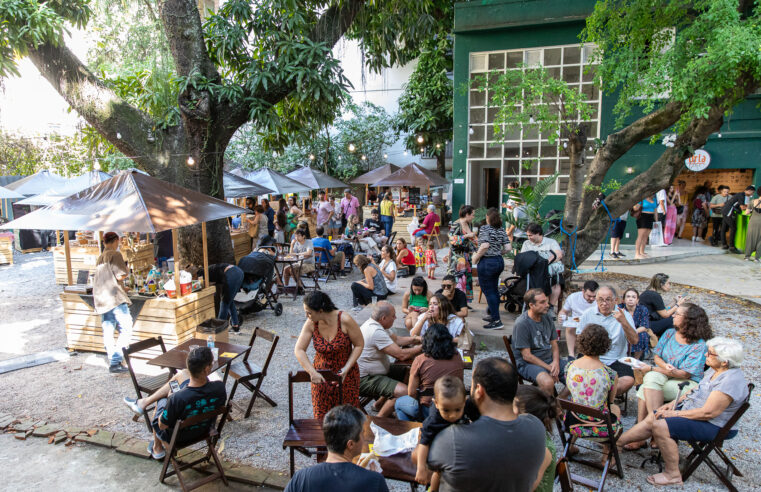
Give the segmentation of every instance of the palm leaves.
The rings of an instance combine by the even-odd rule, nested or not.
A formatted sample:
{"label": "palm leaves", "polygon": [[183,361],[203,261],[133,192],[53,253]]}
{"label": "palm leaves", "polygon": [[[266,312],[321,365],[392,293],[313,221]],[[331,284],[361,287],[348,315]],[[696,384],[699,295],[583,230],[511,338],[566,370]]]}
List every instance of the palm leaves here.
{"label": "palm leaves", "polygon": [[[522,208],[525,214],[521,214],[521,218],[517,218],[512,214],[502,214],[503,222],[514,226],[519,229],[524,230],[527,224],[533,222],[537,223],[543,226],[548,222],[552,220],[556,220],[562,216],[561,214],[554,214],[549,217],[545,217],[541,212],[542,206],[549,193],[558,177],[558,173],[556,173],[540,180],[534,185],[525,184],[515,189],[505,188],[505,193]],[[479,224],[485,221],[487,208],[481,207],[475,210],[474,222]]]}

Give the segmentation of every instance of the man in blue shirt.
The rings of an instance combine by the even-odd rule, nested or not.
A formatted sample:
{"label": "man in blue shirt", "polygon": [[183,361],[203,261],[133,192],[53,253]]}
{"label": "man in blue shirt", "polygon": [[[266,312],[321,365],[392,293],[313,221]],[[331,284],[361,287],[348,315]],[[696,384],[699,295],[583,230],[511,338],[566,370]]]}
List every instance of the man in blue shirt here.
{"label": "man in blue shirt", "polygon": [[332,270],[339,272],[344,276],[344,267],[345,255],[343,251],[337,251],[328,239],[324,238],[324,227],[318,225],[315,231],[316,237],[312,239],[313,247],[323,248],[325,251],[321,253],[318,261],[329,264]]}

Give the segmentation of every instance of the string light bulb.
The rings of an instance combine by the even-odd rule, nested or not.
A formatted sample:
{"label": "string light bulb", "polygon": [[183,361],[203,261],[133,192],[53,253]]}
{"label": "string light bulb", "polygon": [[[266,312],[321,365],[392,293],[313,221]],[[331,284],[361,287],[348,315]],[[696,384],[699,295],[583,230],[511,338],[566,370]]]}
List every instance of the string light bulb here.
{"label": "string light bulb", "polygon": [[352,143],[351,142],[348,146],[348,150],[351,152],[354,152],[356,150],[356,146]]}
{"label": "string light bulb", "polygon": [[406,156],[407,156],[408,153],[407,150],[404,150],[403,155]]}
{"label": "string light bulb", "polygon": [[420,134],[417,138],[417,142],[420,144],[422,144],[424,141],[424,137],[421,135]]}
{"label": "string light bulb", "polygon": [[187,160],[187,165],[191,167],[194,166],[195,162],[194,158],[191,156],[189,156]]}
{"label": "string light bulb", "polygon": [[365,155],[362,155],[361,158],[361,160],[365,161],[367,158]]}
{"label": "string light bulb", "polygon": [[310,154],[309,157],[309,159],[313,161],[314,159],[315,161],[315,156],[314,154]]}
{"label": "string light bulb", "polygon": [[387,159],[388,158],[388,154],[386,153],[384,153],[383,156],[384,159]]}
{"label": "string light bulb", "polygon": [[441,144],[439,143],[437,143],[436,146],[437,149],[440,149],[441,148]]}
{"label": "string light bulb", "polygon": [[475,131],[472,126],[469,126],[469,134],[472,135],[476,132]]}
{"label": "string light bulb", "polygon": [[273,151],[272,156],[273,158],[277,158],[278,156],[276,151]]}

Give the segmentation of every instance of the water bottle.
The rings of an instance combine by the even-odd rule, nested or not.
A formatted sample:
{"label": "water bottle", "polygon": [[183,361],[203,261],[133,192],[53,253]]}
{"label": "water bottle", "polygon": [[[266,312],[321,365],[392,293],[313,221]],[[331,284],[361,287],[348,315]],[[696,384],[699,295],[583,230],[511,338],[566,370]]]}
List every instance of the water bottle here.
{"label": "water bottle", "polygon": [[215,345],[214,346],[214,341],[212,337],[213,336],[209,336],[207,340],[207,347],[211,349],[213,349]]}

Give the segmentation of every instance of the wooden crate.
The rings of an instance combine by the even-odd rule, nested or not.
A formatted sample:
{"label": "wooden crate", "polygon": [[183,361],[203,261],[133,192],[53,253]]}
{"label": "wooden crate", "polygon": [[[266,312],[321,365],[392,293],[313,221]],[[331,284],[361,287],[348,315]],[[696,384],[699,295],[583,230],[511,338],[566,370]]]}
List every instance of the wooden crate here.
{"label": "wooden crate", "polygon": [[[214,299],[215,287],[210,287],[178,299],[158,298],[146,300],[140,312],[133,321],[133,330],[131,343],[160,335],[169,349],[194,337],[197,326],[202,322],[215,316]],[[95,313],[92,307],[79,294],[61,293],[64,312],[64,318],[67,340],[67,347],[72,350],[80,350],[104,352],[101,323],[101,316]]]}
{"label": "wooden crate", "polygon": [[13,264],[13,243],[12,236],[4,235],[0,237],[0,264]]}
{"label": "wooden crate", "polygon": [[242,230],[234,230],[230,233],[232,242],[235,260],[236,264],[243,257],[247,255],[251,252],[251,239],[246,231]]}
{"label": "wooden crate", "polygon": [[143,242],[138,244],[137,244],[132,248],[125,248],[123,246],[120,250],[124,259],[135,272],[147,272],[155,264],[154,249],[153,243]]}
{"label": "wooden crate", "polygon": [[[95,273],[96,263],[100,253],[97,247],[84,247],[71,245],[70,250],[71,264],[73,279],[76,283],[77,275],[80,270],[87,270],[88,276]],[[68,284],[65,254],[65,246],[58,246],[52,248],[55,278],[56,284],[60,285],[64,285]]]}

